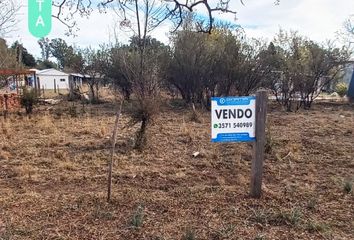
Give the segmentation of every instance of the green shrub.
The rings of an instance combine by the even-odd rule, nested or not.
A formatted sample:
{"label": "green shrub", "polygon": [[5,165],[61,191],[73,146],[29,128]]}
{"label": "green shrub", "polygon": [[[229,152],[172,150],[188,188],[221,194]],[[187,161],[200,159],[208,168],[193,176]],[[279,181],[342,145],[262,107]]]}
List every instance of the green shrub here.
{"label": "green shrub", "polygon": [[143,223],[144,217],[144,207],[140,205],[139,205],[136,210],[131,219],[131,223],[130,221],[132,227],[137,228],[141,227]]}
{"label": "green shrub", "polygon": [[140,150],[142,150],[145,146],[147,141],[146,136],[146,132],[148,128],[151,124],[153,120],[153,119],[158,112],[159,106],[159,102],[154,99],[149,99],[145,99],[132,102],[132,103],[131,107],[127,109],[129,114],[131,118],[129,125],[134,125],[138,123],[141,123],[140,127],[137,131],[136,133],[135,144],[134,148]]}
{"label": "green shrub", "polygon": [[317,203],[317,199],[316,198],[312,198],[308,201],[307,205],[307,209],[312,210],[314,210],[316,207]]}
{"label": "green shrub", "polygon": [[346,183],[345,181],[344,187],[344,191],[348,194],[352,192],[353,190],[353,186],[352,182],[348,181]]}
{"label": "green shrub", "polygon": [[23,92],[20,100],[22,107],[24,107],[26,111],[27,114],[31,114],[33,110],[33,106],[36,104],[37,100],[37,98],[36,93],[34,89],[29,89],[25,87],[24,89],[23,87]]}
{"label": "green shrub", "polygon": [[255,238],[254,240],[265,240],[266,238],[264,235],[258,234]]}
{"label": "green shrub", "polygon": [[264,209],[252,209],[252,214],[250,218],[250,220],[251,220],[258,223],[263,224],[269,223],[268,222],[269,218],[271,214],[270,212]]}
{"label": "green shrub", "polygon": [[343,97],[347,94],[348,88],[346,84],[344,83],[340,83],[336,85],[336,90],[337,94],[341,97]]}
{"label": "green shrub", "polygon": [[189,228],[187,228],[185,233],[182,237],[182,240],[194,240],[196,239],[195,232],[195,231]]}
{"label": "green shrub", "polygon": [[318,232],[324,232],[329,230],[329,228],[326,224],[319,222],[318,222],[314,220],[308,220],[305,227],[307,231],[311,233]]}

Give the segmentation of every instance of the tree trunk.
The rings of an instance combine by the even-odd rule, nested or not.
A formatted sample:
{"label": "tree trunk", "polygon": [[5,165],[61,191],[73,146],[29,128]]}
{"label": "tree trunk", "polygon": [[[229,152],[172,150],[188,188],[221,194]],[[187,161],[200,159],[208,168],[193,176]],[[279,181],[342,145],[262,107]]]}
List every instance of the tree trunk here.
{"label": "tree trunk", "polygon": [[91,95],[91,102],[92,104],[95,100],[95,97],[94,84],[89,84]]}
{"label": "tree trunk", "polygon": [[136,140],[134,148],[140,150],[142,150],[145,144],[146,138],[145,133],[146,135],[146,130],[148,122],[147,119],[143,119],[141,123],[141,126],[136,135]]}

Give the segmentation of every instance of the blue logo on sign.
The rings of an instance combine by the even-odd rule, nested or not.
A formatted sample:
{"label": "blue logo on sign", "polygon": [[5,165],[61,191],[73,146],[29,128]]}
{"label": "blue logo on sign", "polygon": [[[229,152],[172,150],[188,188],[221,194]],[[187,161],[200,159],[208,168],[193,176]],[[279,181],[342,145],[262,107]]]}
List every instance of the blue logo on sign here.
{"label": "blue logo on sign", "polygon": [[246,97],[229,97],[225,98],[221,97],[212,97],[211,99],[212,101],[216,101],[219,106],[244,105],[249,105],[251,101],[251,100],[255,100],[257,98],[254,96],[250,96]]}

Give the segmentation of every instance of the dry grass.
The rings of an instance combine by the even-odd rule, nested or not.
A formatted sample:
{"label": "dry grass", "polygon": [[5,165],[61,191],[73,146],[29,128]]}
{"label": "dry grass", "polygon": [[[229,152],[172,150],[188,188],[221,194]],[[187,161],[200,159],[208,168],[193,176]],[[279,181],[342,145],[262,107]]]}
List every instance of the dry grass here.
{"label": "dry grass", "polygon": [[[7,121],[1,119],[0,130],[0,239],[354,239],[354,217],[354,194],[344,192],[344,183],[354,180],[354,118],[353,107],[341,104],[316,105],[314,110],[290,114],[281,112],[274,106],[270,112],[268,122],[270,131],[271,149],[266,156],[264,176],[263,196],[259,201],[248,198],[250,166],[252,148],[251,144],[210,144],[210,113],[200,113],[201,124],[189,120],[190,111],[164,108],[155,123],[148,131],[148,145],[143,152],[133,150],[131,140],[138,126],[126,126],[129,121],[126,114],[122,114],[122,124],[119,129],[113,177],[113,201],[109,204],[105,203],[107,162],[109,154],[109,138],[114,120],[114,106],[108,104],[89,106],[83,114],[78,104],[78,117],[71,117],[66,110],[70,104],[56,106],[63,114],[40,112],[30,118],[12,115]],[[199,158],[191,157],[194,151],[202,152]]]}

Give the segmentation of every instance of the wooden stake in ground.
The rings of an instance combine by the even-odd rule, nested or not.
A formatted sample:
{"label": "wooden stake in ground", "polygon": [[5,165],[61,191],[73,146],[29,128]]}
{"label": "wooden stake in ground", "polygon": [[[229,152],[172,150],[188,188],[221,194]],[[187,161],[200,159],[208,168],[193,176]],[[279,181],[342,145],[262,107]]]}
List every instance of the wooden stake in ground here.
{"label": "wooden stake in ground", "polygon": [[263,171],[264,152],[265,140],[265,126],[267,110],[267,103],[268,99],[267,92],[268,91],[262,90],[257,92],[256,97],[256,121],[255,132],[256,140],[254,144],[254,150],[252,162],[251,173],[251,190],[250,195],[254,198],[260,198],[261,196],[262,177]]}
{"label": "wooden stake in ground", "polygon": [[118,112],[117,110],[116,117],[114,127],[111,139],[112,146],[110,156],[110,160],[108,168],[108,186],[107,197],[107,201],[110,202],[111,198],[111,194],[112,176],[113,162],[115,150],[116,140],[117,132],[118,128],[119,120],[121,113],[123,104],[123,100],[122,100],[119,107]]}

